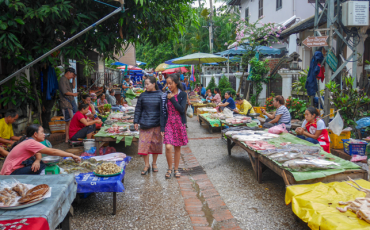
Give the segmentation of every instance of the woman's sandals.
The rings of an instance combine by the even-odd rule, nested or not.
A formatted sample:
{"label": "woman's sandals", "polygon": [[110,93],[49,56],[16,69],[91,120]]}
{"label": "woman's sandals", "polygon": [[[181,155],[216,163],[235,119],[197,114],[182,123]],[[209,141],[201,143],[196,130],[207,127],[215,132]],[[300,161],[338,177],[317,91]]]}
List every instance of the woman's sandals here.
{"label": "woman's sandals", "polygon": [[[152,171],[154,172],[158,172],[158,169],[157,164],[154,164],[153,162],[152,167]],[[155,165],[156,167],[153,166]]]}
{"label": "woman's sandals", "polygon": [[[145,175],[149,173],[150,171],[150,166],[145,166],[144,170],[141,172],[141,175]],[[146,170],[145,171],[145,169],[146,169]]]}
{"label": "woman's sandals", "polygon": [[166,180],[167,179],[171,179],[172,173],[172,169],[168,169],[166,174],[165,175]]}
{"label": "woman's sandals", "polygon": [[176,178],[180,178],[181,176],[181,172],[180,174],[179,170],[174,170],[174,174]]}

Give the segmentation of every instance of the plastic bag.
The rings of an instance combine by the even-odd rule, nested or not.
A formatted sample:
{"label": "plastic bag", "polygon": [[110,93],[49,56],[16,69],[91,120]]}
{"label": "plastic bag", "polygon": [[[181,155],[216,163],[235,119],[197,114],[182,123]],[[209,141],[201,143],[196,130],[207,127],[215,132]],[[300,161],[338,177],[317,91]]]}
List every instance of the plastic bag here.
{"label": "plastic bag", "polygon": [[364,118],[359,119],[361,120],[356,121],[357,127],[356,125],[356,129],[360,129],[365,127],[370,126],[370,117],[366,117]]}
{"label": "plastic bag", "polygon": [[285,124],[281,124],[270,128],[268,131],[269,133],[276,134],[287,133],[286,127]]}
{"label": "plastic bag", "polygon": [[329,124],[329,129],[331,129],[333,133],[339,136],[342,133],[343,129],[343,121],[338,111],[336,115],[334,118]]}
{"label": "plastic bag", "polygon": [[228,118],[232,118],[233,116],[233,111],[229,110],[231,109],[225,108],[224,107],[223,114]]}
{"label": "plastic bag", "polygon": [[189,118],[192,118],[193,116],[193,109],[189,106],[187,110],[187,113],[186,113]]}

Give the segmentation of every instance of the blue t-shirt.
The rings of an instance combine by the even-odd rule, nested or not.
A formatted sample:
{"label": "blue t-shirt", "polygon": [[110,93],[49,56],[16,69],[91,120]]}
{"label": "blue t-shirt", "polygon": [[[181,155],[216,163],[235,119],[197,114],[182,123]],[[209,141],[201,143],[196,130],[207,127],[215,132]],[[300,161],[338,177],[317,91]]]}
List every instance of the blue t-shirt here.
{"label": "blue t-shirt", "polygon": [[204,95],[206,94],[206,88],[204,87],[202,87],[201,91],[201,95],[205,96]]}
{"label": "blue t-shirt", "polygon": [[226,107],[232,110],[234,110],[236,107],[235,102],[230,96],[227,100],[225,99],[221,102],[223,103],[227,102],[230,104],[227,106]]}
{"label": "blue t-shirt", "polygon": [[180,82],[182,83],[183,90],[186,91],[187,89],[186,84],[184,82]]}
{"label": "blue t-shirt", "polygon": [[180,81],[184,81],[184,75],[182,73],[180,76]]}
{"label": "blue t-shirt", "polygon": [[162,91],[163,88],[166,84],[166,80],[164,79],[161,81],[158,80],[157,82],[159,90]]}

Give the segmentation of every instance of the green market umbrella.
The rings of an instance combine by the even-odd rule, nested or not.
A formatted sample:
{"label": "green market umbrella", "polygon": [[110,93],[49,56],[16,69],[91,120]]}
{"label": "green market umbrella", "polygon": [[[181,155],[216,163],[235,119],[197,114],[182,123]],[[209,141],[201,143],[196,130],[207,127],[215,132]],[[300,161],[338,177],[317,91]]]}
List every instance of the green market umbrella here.
{"label": "green market umbrella", "polygon": [[195,53],[193,54],[187,55],[185,56],[172,61],[172,63],[177,64],[186,64],[197,65],[205,63],[222,62],[227,60],[227,58],[226,58],[212,54],[204,53]]}
{"label": "green market umbrella", "polygon": [[166,69],[170,69],[182,67],[192,66],[187,64],[186,64],[184,65],[168,65],[166,68]]}

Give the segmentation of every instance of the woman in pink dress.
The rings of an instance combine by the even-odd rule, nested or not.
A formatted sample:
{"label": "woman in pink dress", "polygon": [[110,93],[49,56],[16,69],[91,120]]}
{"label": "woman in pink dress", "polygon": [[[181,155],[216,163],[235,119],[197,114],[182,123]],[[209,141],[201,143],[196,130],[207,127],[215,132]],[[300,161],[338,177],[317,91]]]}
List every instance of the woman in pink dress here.
{"label": "woman in pink dress", "polygon": [[188,139],[186,129],[186,114],[185,110],[187,102],[187,95],[182,89],[182,85],[180,81],[178,76],[174,75],[169,75],[167,79],[167,85],[170,91],[163,94],[162,100],[163,104],[162,111],[164,122],[161,122],[161,133],[164,138],[163,142],[166,147],[166,156],[168,164],[168,169],[165,178],[170,179],[172,175],[172,150],[174,147],[174,174],[176,178],[179,178],[181,175],[178,170],[180,158],[181,146],[187,145]]}

